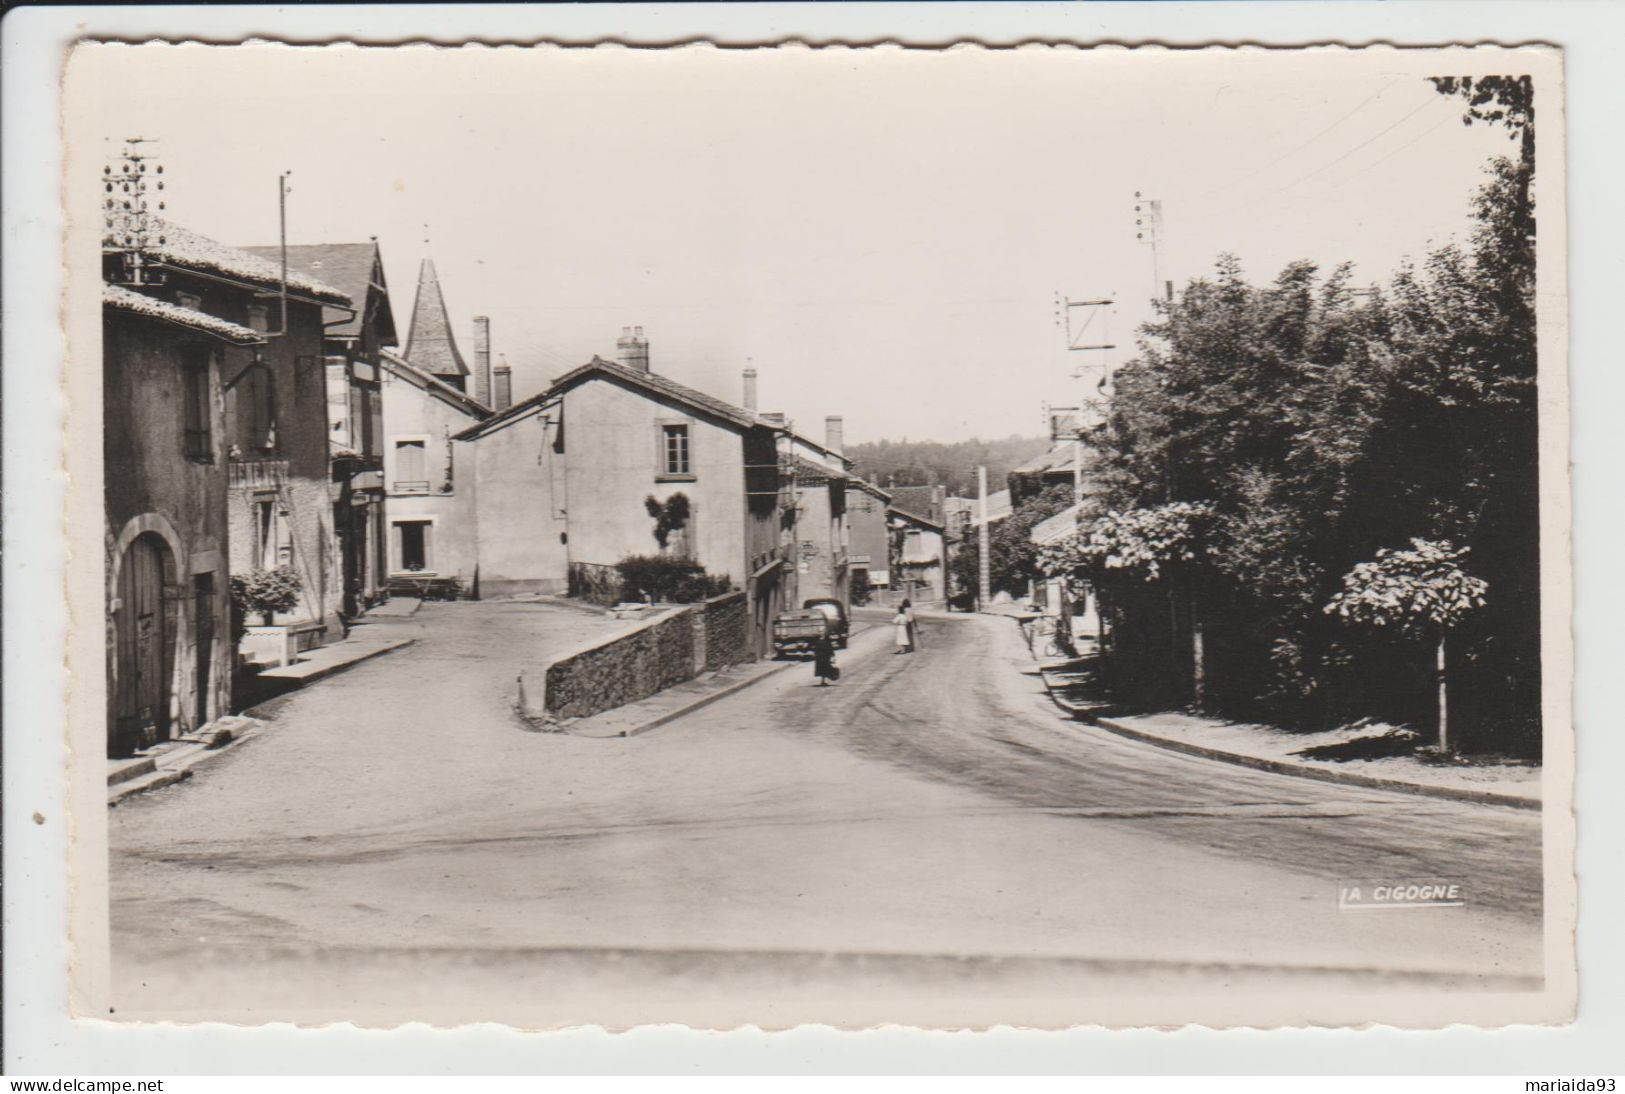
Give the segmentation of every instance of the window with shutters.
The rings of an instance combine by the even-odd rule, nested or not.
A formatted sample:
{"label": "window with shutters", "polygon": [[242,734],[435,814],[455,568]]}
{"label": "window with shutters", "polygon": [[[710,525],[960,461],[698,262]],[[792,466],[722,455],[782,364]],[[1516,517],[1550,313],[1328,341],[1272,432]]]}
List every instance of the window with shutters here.
{"label": "window with shutters", "polygon": [[394,464],[392,491],[399,494],[422,494],[431,492],[427,469],[427,441],[423,438],[395,439],[393,452]]}
{"label": "window with shutters", "polygon": [[691,481],[695,478],[692,461],[690,427],[687,422],[661,422],[658,426],[657,440],[659,445],[657,479],[663,481]]}
{"label": "window with shutters", "polygon": [[186,457],[194,462],[212,463],[214,459],[209,351],[203,347],[187,347],[183,352],[181,371],[183,415],[183,452]]}

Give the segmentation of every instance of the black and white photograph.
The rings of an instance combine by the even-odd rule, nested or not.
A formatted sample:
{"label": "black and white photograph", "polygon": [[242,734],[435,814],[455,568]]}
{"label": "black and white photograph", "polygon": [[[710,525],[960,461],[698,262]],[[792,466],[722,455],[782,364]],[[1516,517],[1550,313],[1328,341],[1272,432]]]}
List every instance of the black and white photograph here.
{"label": "black and white photograph", "polygon": [[1225,49],[402,46],[83,42],[64,78],[68,295],[75,1007],[113,1022],[732,1027],[1445,1026],[1567,1021],[1575,1007],[1563,52],[1553,47]]}

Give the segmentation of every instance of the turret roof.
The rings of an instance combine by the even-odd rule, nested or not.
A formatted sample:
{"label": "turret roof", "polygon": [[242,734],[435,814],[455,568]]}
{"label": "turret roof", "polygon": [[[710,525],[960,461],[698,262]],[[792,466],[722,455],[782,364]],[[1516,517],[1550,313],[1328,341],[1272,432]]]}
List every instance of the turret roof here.
{"label": "turret roof", "polygon": [[452,327],[432,260],[426,258],[422,263],[409,331],[402,356],[418,370],[439,377],[465,377],[471,374],[457,347]]}

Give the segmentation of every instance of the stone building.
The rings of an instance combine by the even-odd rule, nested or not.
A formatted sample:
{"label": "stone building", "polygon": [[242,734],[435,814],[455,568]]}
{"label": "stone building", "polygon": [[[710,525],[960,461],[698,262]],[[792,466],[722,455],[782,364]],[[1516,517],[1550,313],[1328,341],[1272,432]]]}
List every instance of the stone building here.
{"label": "stone building", "polygon": [[847,519],[849,528],[851,583],[854,590],[860,587],[878,594],[889,586],[890,533],[887,521],[887,510],[893,498],[890,493],[864,480],[855,478],[850,482],[847,492]]}
{"label": "stone building", "polygon": [[477,389],[490,391],[489,322],[476,318],[477,370],[472,374],[459,350],[433,263],[423,261],[405,349],[401,355],[385,351],[380,356],[383,415],[383,487],[385,494],[384,564],[389,588],[396,592],[446,596],[479,596],[480,585],[475,546],[474,482],[471,462],[460,467],[454,436],[488,417],[491,409],[467,391],[469,376],[475,376]]}
{"label": "stone building", "polygon": [[907,597],[916,604],[944,602],[947,595],[945,527],[941,522],[901,508],[895,502],[888,510],[888,522],[892,532],[891,569],[891,589],[895,597]]}
{"label": "stone building", "polygon": [[[555,380],[547,389],[462,432],[457,439],[473,459],[477,481],[476,538],[481,591],[486,595],[613,589],[616,564],[628,556],[664,553],[692,559],[748,594],[756,653],[767,648],[772,618],[795,596],[793,495],[781,470],[784,429],[749,410],[673,381],[649,369],[647,342],[629,330],[623,337],[623,363],[596,358]],[[660,547],[648,504],[666,506],[682,494],[687,516]]]}
{"label": "stone building", "polygon": [[[340,545],[342,612],[349,619],[381,598],[387,581],[383,470],[381,351],[399,344],[378,242],[304,245],[287,247],[289,268],[337,287],[354,301],[353,309],[324,308],[324,363],[327,400],[330,476],[334,491],[333,524]],[[271,261],[280,262],[279,247],[252,247],[245,250]]]}
{"label": "stone building", "polygon": [[[333,552],[326,502],[325,394],[320,375],[321,309],[349,306],[345,294],[315,279],[292,275],[284,293],[279,266],[155,218],[140,246],[104,248],[104,498],[107,524],[109,752],[118,756],[197,729],[229,711],[234,654],[229,592],[231,575],[265,560],[290,565],[309,578],[293,618],[322,620],[331,601],[326,579]],[[250,504],[262,494],[270,515],[260,522]],[[321,502],[315,513],[304,503],[311,493]]]}

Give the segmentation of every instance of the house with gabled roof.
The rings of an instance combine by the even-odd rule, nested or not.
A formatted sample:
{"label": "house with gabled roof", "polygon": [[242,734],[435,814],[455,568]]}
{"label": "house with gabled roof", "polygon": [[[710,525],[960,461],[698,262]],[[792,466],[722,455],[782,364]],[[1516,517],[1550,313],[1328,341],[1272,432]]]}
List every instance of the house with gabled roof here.
{"label": "house with gabled roof", "polygon": [[[543,391],[465,430],[456,439],[471,452],[478,484],[476,525],[481,589],[487,596],[539,591],[565,593],[617,587],[615,565],[627,556],[664,554],[692,559],[746,593],[753,621],[752,644],[758,655],[770,648],[772,618],[800,595],[797,504],[845,472],[790,451],[785,425],[650,370],[646,343],[623,363],[596,357],[556,379]],[[675,504],[685,516],[660,544],[650,504],[667,509]],[[789,463],[803,460],[802,470],[791,473]]]}
{"label": "house with gabled roof", "polygon": [[[481,596],[475,538],[475,482],[471,463],[461,458],[453,437],[490,416],[490,408],[466,389],[470,372],[457,343],[433,261],[423,260],[404,350],[379,353],[382,408],[382,487],[384,498],[384,527],[381,562],[387,589],[393,593],[448,598]],[[489,374],[489,323],[483,317],[475,319],[476,360],[482,377]]]}
{"label": "house with gabled roof", "polygon": [[[324,309],[324,366],[328,413],[328,443],[331,480],[334,488],[333,525],[339,541],[344,616],[350,619],[381,598],[387,581],[383,470],[381,351],[399,342],[377,238],[364,243],[293,245],[285,248],[289,270],[332,283],[354,301],[353,309]],[[246,247],[247,252],[280,264],[282,247]]]}
{"label": "house with gabled roof", "polygon": [[319,644],[337,621],[338,586],[327,490],[326,397],[320,374],[323,309],[349,310],[349,296],[318,278],[291,272],[284,282],[281,266],[155,217],[139,240],[110,233],[103,249],[103,430],[108,592],[108,748],[122,756],[170,738],[192,734],[229,711],[237,659],[230,600],[231,578],[257,570],[288,567],[300,585],[295,605],[272,619],[303,645]]}

